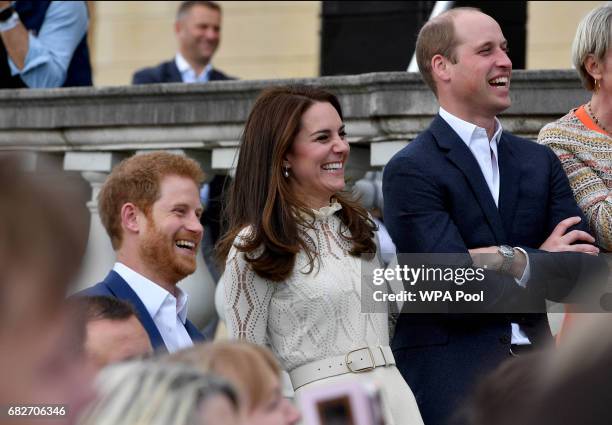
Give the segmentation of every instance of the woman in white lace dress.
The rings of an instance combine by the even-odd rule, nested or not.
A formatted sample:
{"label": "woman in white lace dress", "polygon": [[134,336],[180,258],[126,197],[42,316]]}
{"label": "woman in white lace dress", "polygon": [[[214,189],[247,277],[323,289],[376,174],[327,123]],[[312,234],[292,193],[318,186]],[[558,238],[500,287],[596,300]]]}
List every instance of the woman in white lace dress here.
{"label": "woman in white lace dress", "polygon": [[387,424],[405,425],[423,424],[415,399],[396,367],[389,345],[387,313],[362,313],[361,296],[361,267],[380,267],[375,253],[374,226],[364,209],[341,193],[345,186],[344,171],[349,154],[339,101],[332,94],[312,87],[281,87],[266,90],[259,96],[246,122],[234,182],[231,188],[227,213],[229,230],[219,243],[219,254],[225,261],[225,270],[221,280],[225,290],[225,314],[230,336],[269,346],[289,374],[298,399],[303,388],[351,379],[374,381],[380,385]]}

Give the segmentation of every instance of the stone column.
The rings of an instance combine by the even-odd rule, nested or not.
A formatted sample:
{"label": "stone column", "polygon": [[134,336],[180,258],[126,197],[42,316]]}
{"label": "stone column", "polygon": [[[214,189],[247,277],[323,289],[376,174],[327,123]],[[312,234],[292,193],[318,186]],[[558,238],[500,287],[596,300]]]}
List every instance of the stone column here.
{"label": "stone column", "polygon": [[87,249],[83,261],[81,272],[77,279],[75,291],[89,287],[103,280],[115,262],[115,254],[108,236],[100,220],[97,203],[97,196],[112,167],[122,159],[123,155],[107,152],[67,152],[64,158],[64,169],[68,171],[80,171],[84,179],[92,186],[92,196],[87,205],[91,214],[90,229]]}
{"label": "stone column", "polygon": [[90,229],[87,251],[84,258],[81,277],[77,284],[79,290],[89,287],[103,280],[113,266],[115,259],[115,253],[112,247],[110,239],[106,231],[101,222],[98,210],[97,196],[109,173],[95,172],[82,172],[83,178],[90,183],[92,190],[92,199],[86,204],[91,214]]}
{"label": "stone column", "polygon": [[374,167],[384,167],[391,158],[404,147],[409,143],[406,141],[379,141],[381,142],[371,143],[371,149],[370,164]]}
{"label": "stone column", "polygon": [[214,148],[212,149],[211,162],[212,163],[211,168],[218,170],[229,170],[233,169],[236,165],[238,160],[238,144],[236,141],[235,146],[226,146]]}

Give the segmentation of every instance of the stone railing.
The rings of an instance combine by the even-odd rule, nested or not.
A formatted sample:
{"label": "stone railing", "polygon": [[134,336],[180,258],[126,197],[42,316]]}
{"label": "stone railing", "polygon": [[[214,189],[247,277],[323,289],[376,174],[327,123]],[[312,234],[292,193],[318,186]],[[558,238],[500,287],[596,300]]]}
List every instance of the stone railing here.
{"label": "stone railing", "polygon": [[[92,197],[88,205],[92,215],[88,249],[80,282],[81,287],[100,281],[112,265],[114,258],[112,248],[98,217],[96,198],[99,188],[114,165],[123,158],[135,152],[156,149],[166,149],[184,153],[198,160],[209,175],[230,169],[236,156],[238,143],[244,122],[256,96],[263,88],[274,85],[297,84],[316,85],[334,92],[341,100],[351,149],[348,173],[349,179],[358,179],[366,170],[383,167],[390,157],[425,128],[437,110],[435,99],[418,75],[400,72],[294,80],[235,81],[200,84],[172,84],[99,88],[78,88],[47,90],[22,90],[0,91],[0,151],[27,151],[34,170],[40,153],[51,154],[65,171],[79,172],[92,186]],[[543,125],[558,118],[587,99],[588,93],[581,88],[575,72],[568,70],[556,71],[515,71],[511,80],[513,106],[500,117],[505,129],[534,140]],[[200,325],[205,323],[211,310],[213,285],[202,260],[198,272],[184,282],[192,300],[191,317]]]}

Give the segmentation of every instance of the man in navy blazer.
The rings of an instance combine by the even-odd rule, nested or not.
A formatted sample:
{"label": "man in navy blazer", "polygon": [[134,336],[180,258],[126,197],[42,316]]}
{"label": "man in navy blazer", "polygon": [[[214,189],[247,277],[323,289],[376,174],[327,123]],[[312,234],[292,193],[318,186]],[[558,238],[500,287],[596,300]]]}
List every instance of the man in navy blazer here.
{"label": "man in navy blazer", "polygon": [[204,175],[199,165],[192,159],[164,152],[155,152],[130,157],[115,167],[100,190],[98,201],[100,217],[116,252],[117,262],[103,281],[79,293],[90,296],[101,295],[119,298],[132,304],[150,339],[153,348],[173,352],[204,339],[201,333],[187,318],[187,295],[177,286],[178,282],[196,270],[196,259],[203,234],[200,218],[202,212],[199,191]]}
{"label": "man in navy blazer", "polygon": [[178,10],[175,25],[175,34],[178,42],[179,50],[173,60],[162,63],[156,66],[142,69],[134,73],[132,80],[132,84],[170,83],[175,82],[204,82],[234,79],[213,68],[211,62],[220,42],[221,22],[221,9],[219,5],[210,1],[186,1],[181,3]]}
{"label": "man in navy blazer", "polygon": [[[560,162],[550,149],[503,131],[496,116],[510,106],[509,89],[512,65],[507,55],[507,43],[498,24],[490,17],[474,9],[460,8],[449,11],[426,23],[418,37],[416,51],[420,72],[440,102],[440,110],[429,128],[391,159],[384,172],[385,223],[399,253],[456,253],[470,259],[486,253],[489,270],[484,283],[491,302],[474,307],[474,314],[403,314],[399,317],[392,346],[398,367],[414,393],[426,425],[442,425],[448,423],[479,377],[505,360],[547,343],[552,340],[545,313],[545,298],[560,298],[576,281],[568,266],[595,257],[582,254],[599,252],[586,230],[586,221],[576,203]],[[530,314],[503,309],[515,300],[526,301]],[[552,271],[558,272],[554,279],[541,278]],[[556,250],[558,254],[541,254]],[[547,261],[553,265],[545,271]]]}

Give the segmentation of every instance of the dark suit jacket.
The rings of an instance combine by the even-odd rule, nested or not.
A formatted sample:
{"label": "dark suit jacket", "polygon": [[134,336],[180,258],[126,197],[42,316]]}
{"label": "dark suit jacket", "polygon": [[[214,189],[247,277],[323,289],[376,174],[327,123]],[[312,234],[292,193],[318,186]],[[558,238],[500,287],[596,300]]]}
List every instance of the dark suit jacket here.
{"label": "dark suit jacket", "polygon": [[[148,334],[154,350],[167,350],[163,339],[152,318],[149,314],[144,305],[137,295],[119,274],[111,270],[103,281],[76,294],[78,296],[105,296],[114,297],[129,302],[134,308],[140,321]],[[204,341],[204,337],[188,319],[184,325],[188,333],[194,342]]]}
{"label": "dark suit jacket", "polygon": [[[150,67],[139,70],[133,74],[132,84],[144,84],[161,83],[182,82],[182,78],[174,60],[175,59],[161,63],[154,67]],[[210,75],[210,81],[230,80],[235,79],[213,68]]]}
{"label": "dark suit jacket", "polygon": [[[503,132],[498,147],[500,180],[499,209],[495,203],[477,162],[468,147],[440,116],[436,116],[429,128],[393,157],[385,169],[383,181],[385,223],[399,253],[467,253],[470,248],[501,245],[520,246],[529,252],[531,276],[526,289],[520,288],[511,277],[488,276],[485,283],[492,293],[502,294],[494,302],[502,302],[510,297],[525,297],[543,313],[545,298],[554,293],[558,281],[548,287],[546,279],[540,279],[542,270],[537,250],[560,221],[571,216],[584,217],[578,228],[585,230],[586,220],[575,201],[566,176],[556,155],[548,148]],[[491,370],[508,357],[511,338],[511,322],[518,322],[535,346],[552,340],[545,313],[515,315],[493,314],[403,314],[399,317],[392,345],[400,371],[414,392],[426,425],[442,425],[459,404],[459,400],[468,395],[478,376]],[[568,275],[562,278],[567,285],[573,285],[574,281]],[[483,311],[495,311],[496,306],[484,304]],[[568,253],[571,258],[583,260],[582,254]]]}

